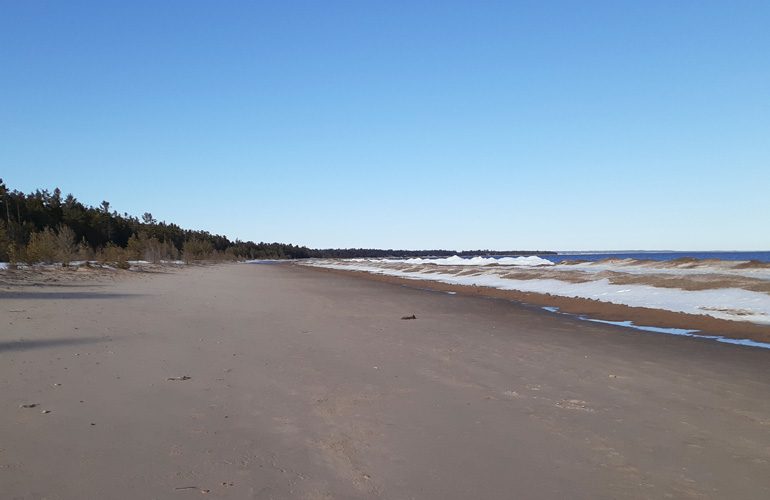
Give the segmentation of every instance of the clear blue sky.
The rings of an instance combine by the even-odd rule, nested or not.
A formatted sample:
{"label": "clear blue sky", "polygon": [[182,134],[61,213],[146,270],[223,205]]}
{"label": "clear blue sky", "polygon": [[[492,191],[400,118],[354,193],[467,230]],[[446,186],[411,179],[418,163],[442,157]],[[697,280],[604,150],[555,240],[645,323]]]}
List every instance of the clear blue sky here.
{"label": "clear blue sky", "polygon": [[764,1],[288,1],[68,1],[0,0],[0,176],[10,188],[26,192],[57,187],[91,206],[107,200],[117,212],[139,216],[149,211],[158,219],[245,240],[285,242],[313,247],[587,250],[591,249],[770,250],[770,2]]}

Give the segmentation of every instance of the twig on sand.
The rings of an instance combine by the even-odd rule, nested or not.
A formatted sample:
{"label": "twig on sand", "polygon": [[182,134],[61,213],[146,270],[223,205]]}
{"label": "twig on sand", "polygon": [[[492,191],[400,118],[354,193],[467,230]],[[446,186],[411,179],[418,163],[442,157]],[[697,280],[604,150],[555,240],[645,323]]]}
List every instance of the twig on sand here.
{"label": "twig on sand", "polygon": [[167,381],[179,381],[190,380],[191,378],[190,376],[184,375],[183,376],[177,377],[171,377],[167,378]]}

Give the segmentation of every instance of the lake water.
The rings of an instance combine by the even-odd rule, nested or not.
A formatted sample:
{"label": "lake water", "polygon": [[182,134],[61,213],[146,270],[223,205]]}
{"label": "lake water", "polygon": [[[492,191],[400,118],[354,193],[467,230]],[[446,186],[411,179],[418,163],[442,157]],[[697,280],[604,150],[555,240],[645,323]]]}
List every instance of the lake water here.
{"label": "lake water", "polygon": [[693,258],[701,260],[710,259],[718,259],[730,261],[753,261],[770,262],[770,251],[748,252],[646,252],[588,252],[584,253],[572,252],[565,252],[554,255],[537,255],[540,257],[550,261],[556,263],[566,260],[579,260],[593,262],[608,258],[667,261],[683,258]]}

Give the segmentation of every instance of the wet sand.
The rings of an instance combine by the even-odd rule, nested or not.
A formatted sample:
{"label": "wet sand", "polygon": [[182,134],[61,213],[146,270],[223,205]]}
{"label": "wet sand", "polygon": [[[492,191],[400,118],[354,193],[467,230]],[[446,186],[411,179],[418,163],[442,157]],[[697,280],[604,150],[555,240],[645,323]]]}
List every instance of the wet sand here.
{"label": "wet sand", "polygon": [[9,499],[266,498],[332,499],[605,498],[710,498],[753,499],[770,497],[770,350],[650,333],[578,320],[514,302],[459,294],[453,295],[294,266],[240,264],[132,274],[123,273],[3,283],[0,292],[0,491]]}

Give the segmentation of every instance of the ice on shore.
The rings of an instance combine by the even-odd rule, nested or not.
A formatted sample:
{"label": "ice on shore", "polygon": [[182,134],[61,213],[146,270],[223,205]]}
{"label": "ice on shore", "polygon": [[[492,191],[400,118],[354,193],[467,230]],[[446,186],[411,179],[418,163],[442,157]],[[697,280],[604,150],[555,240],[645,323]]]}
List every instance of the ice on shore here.
{"label": "ice on shore", "polygon": [[550,261],[536,256],[507,257],[493,258],[476,256],[478,257],[464,258],[457,256],[453,256],[445,258],[430,259],[424,258],[412,258],[401,261],[408,264],[429,264],[441,266],[454,266],[458,265],[467,266],[489,266],[493,265],[532,266],[551,266],[555,264]]}
{"label": "ice on shore", "polygon": [[694,261],[687,259],[682,259],[670,261],[661,261],[626,259],[616,259],[611,258],[593,262],[585,262],[563,261],[558,264],[561,269],[577,270],[589,273],[598,273],[606,271],[621,272],[631,274],[663,274],[687,276],[720,274],[731,276],[740,276],[766,280],[770,280],[770,264],[762,262],[710,260]]}
{"label": "ice on shore", "polygon": [[425,280],[458,285],[479,286],[568,297],[585,298],[616,304],[711,316],[715,318],[770,325],[770,293],[737,287],[714,288],[705,286],[695,290],[658,286],[651,284],[617,284],[598,273],[611,272],[615,276],[637,274],[677,275],[686,278],[698,275],[699,282],[708,281],[712,275],[716,280],[722,277],[753,280],[770,280],[770,270],[765,266],[753,266],[735,262],[727,263],[706,261],[696,262],[654,262],[621,260],[617,259],[590,263],[569,262],[554,264],[538,257],[492,258],[476,257],[468,260],[456,256],[442,259],[359,259],[355,260],[323,259],[306,261],[305,265],[343,270],[360,271],[415,280]]}
{"label": "ice on shore", "polygon": [[[769,349],[770,344],[766,343],[758,342],[748,339],[736,339],[712,335],[705,335],[697,334],[698,330],[691,330],[672,328],[664,328],[636,325],[630,321],[611,321],[592,318],[581,318],[588,321],[623,326],[640,330],[675,335],[714,340],[720,342]],[[557,310],[559,308],[550,308]]]}

